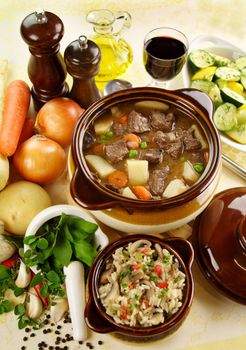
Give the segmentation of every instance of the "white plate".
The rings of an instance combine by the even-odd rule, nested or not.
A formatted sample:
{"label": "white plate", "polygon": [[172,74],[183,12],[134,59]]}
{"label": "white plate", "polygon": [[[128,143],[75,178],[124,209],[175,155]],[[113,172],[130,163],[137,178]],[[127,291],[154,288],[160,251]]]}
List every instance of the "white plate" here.
{"label": "white plate", "polygon": [[[226,57],[232,60],[236,59],[241,56],[246,55],[242,50],[226,41],[216,37],[207,35],[201,35],[194,39],[190,44],[189,48],[189,52],[199,49],[204,49],[209,51],[215,54]],[[220,133],[221,140],[226,144],[232,147],[241,151],[246,152],[246,145],[241,144],[234,141],[222,133]],[[183,79],[185,87],[190,87],[191,77],[193,73],[190,68],[188,61],[187,61],[182,71],[183,75]]]}

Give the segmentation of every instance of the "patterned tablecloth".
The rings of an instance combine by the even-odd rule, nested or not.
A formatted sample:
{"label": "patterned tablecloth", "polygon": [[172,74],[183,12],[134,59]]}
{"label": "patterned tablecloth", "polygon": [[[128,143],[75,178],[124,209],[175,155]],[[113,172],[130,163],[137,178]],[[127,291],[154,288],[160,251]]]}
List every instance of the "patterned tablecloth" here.
{"label": "patterned tablecloth", "polygon": [[[0,30],[1,34],[0,49],[0,57],[9,60],[9,80],[16,79],[23,79],[29,81],[27,74],[28,50],[19,33],[20,24],[24,17],[39,7],[55,13],[63,20],[65,28],[65,34],[61,44],[61,52],[72,41],[82,34],[88,35],[92,29],[85,21],[85,14],[92,9],[107,8],[113,11],[126,10],[132,15],[132,26],[124,35],[131,45],[134,53],[134,62],[123,78],[130,80],[134,86],[147,85],[149,79],[143,67],[142,60],[142,46],[145,33],[158,26],[173,26],[184,32],[190,41],[200,34],[211,34],[220,37],[245,50],[246,46],[246,0],[120,0],[116,1],[96,0],[63,0],[0,0]],[[246,311],[245,307],[227,299],[216,291],[205,279],[194,262],[195,292],[194,301],[189,316],[177,333],[163,340],[149,344],[124,342],[110,335],[101,335],[90,333],[88,341],[97,349],[108,350],[115,349],[134,350],[140,348],[183,350],[241,350],[246,349]],[[23,342],[24,331],[17,330],[17,325],[12,314],[0,316],[0,349],[9,350],[16,350],[25,345],[27,349],[37,349],[40,341],[45,339],[41,330],[27,344]],[[67,176],[66,175],[56,183],[46,187],[53,199],[54,203],[63,203],[69,201]],[[246,185],[245,181],[226,168],[223,167],[217,192],[227,188]],[[224,144],[222,151],[246,169],[246,158],[245,154]],[[170,88],[181,88],[183,83],[181,75],[171,83]],[[71,341],[68,349],[87,349],[86,344],[82,345]],[[107,233],[113,238],[119,234],[108,229]],[[49,340],[54,342],[55,334],[45,336]],[[66,324],[66,331],[71,332],[70,326]],[[98,345],[98,339],[103,340],[103,345]],[[68,84],[72,83],[68,76]]]}

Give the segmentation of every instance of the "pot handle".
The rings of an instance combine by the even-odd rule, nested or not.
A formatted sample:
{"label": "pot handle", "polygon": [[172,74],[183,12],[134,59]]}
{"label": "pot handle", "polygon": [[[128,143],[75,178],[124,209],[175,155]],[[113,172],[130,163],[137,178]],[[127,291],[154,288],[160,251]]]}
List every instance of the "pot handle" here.
{"label": "pot handle", "polygon": [[191,270],[194,258],[194,250],[191,243],[187,240],[181,238],[169,237],[167,238],[165,238],[165,243],[166,242],[173,248],[178,252],[185,264],[186,265],[190,268],[188,269]]}
{"label": "pot handle", "polygon": [[91,184],[83,174],[78,167],[76,167],[70,184],[70,190],[72,197],[78,205],[88,210],[102,209],[106,209],[110,208],[115,205],[115,202],[109,200],[107,196],[105,196],[99,191],[94,187]]}
{"label": "pot handle", "polygon": [[115,331],[114,327],[107,320],[101,316],[97,309],[94,301],[92,297],[93,296],[90,296],[85,308],[85,320],[88,327],[95,332],[102,333],[110,333]]}
{"label": "pot handle", "polygon": [[179,92],[182,95],[188,96],[190,98],[194,100],[200,104],[200,106],[202,106],[206,113],[208,117],[212,120],[212,118],[214,110],[213,102],[212,101],[207,94],[198,90],[189,88],[181,89],[175,91]]}

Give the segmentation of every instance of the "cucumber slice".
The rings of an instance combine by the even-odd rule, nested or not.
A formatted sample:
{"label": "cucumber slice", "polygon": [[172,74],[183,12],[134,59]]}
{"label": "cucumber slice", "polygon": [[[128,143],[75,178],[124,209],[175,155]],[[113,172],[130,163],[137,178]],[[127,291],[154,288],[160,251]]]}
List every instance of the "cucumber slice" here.
{"label": "cucumber slice", "polygon": [[241,78],[240,81],[246,91],[246,72],[245,74],[241,74]]}
{"label": "cucumber slice", "polygon": [[231,138],[237,142],[241,143],[242,144],[246,144],[246,123],[237,125],[231,130],[226,132],[226,136],[227,135]]}
{"label": "cucumber slice", "polygon": [[246,56],[242,56],[244,57],[241,57],[235,60],[235,63],[238,68],[242,71],[246,70]]}
{"label": "cucumber slice", "polygon": [[216,87],[216,84],[210,81],[204,80],[194,80],[193,82],[192,80],[190,87],[196,89],[197,89],[205,93],[209,94],[209,92],[215,85]]}
{"label": "cucumber slice", "polygon": [[214,74],[217,68],[216,66],[211,66],[201,69],[194,74],[191,79],[194,80],[205,80],[212,81],[213,79]]}
{"label": "cucumber slice", "polygon": [[203,50],[195,50],[190,53],[188,59],[190,63],[191,67],[194,72],[202,68],[209,67],[207,66],[212,66],[214,63],[214,59],[207,51]]}
{"label": "cucumber slice", "polygon": [[240,79],[241,74],[239,70],[234,68],[226,67],[219,67],[215,72],[215,78],[224,80],[229,81],[239,81]]}
{"label": "cucumber slice", "polygon": [[219,56],[221,55],[216,55],[212,53],[209,54],[214,58],[215,64],[215,65],[220,67],[221,66],[228,66],[231,62],[231,60],[225,57]]}
{"label": "cucumber slice", "polygon": [[246,102],[245,98],[241,95],[230,89],[226,87],[222,89],[221,90],[221,94],[223,101],[231,103],[238,107],[246,103]]}
{"label": "cucumber slice", "polygon": [[232,129],[237,123],[237,116],[236,118],[237,109],[233,104],[229,103],[225,103],[221,105],[220,105],[215,112],[214,115],[213,119],[216,126],[220,131],[228,131]]}
{"label": "cucumber slice", "polygon": [[221,96],[220,90],[218,86],[215,83],[215,87],[214,85],[210,90],[208,94],[211,99],[212,100],[214,104],[214,108],[217,109],[223,102]]}

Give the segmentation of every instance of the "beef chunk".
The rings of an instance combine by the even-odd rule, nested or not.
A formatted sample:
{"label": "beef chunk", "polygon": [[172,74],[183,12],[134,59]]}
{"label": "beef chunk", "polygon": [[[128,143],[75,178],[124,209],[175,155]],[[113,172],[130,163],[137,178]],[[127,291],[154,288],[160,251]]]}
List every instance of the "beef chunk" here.
{"label": "beef chunk", "polygon": [[167,132],[171,131],[173,127],[175,121],[175,117],[173,113],[169,113],[166,115],[163,113],[159,111],[152,111],[150,117],[151,122],[150,122],[152,127],[155,129],[161,130]]}
{"label": "beef chunk", "polygon": [[144,117],[142,114],[137,112],[133,110],[128,116],[128,122],[127,126],[128,132],[139,133],[150,131],[150,127],[148,118]]}
{"label": "beef chunk", "polygon": [[122,140],[109,144],[105,145],[104,150],[106,157],[110,163],[115,163],[123,159],[128,153],[128,149],[126,145],[126,142]]}
{"label": "beef chunk", "polygon": [[173,132],[167,133],[165,133],[161,131],[157,131],[153,137],[153,141],[161,148],[163,148],[168,144],[171,142],[177,141],[176,140],[177,138]]}
{"label": "beef chunk", "polygon": [[184,150],[184,145],[181,139],[176,139],[176,141],[171,143],[166,144],[164,148],[165,152],[169,154],[172,158],[177,159],[181,156]]}
{"label": "beef chunk", "polygon": [[198,150],[201,148],[201,144],[199,140],[198,140],[194,137],[193,130],[181,130],[178,132],[183,141],[184,145],[186,151],[191,151]]}
{"label": "beef chunk", "polygon": [[114,134],[114,135],[118,136],[122,136],[123,135],[125,130],[124,126],[120,123],[114,122],[112,126],[112,130]]}
{"label": "beef chunk", "polygon": [[138,158],[142,160],[146,160],[150,162],[150,163],[157,164],[162,162],[163,158],[163,152],[161,149],[155,148],[154,149],[150,149],[140,150]]}
{"label": "beef chunk", "polygon": [[86,131],[85,135],[84,136],[83,145],[83,149],[86,150],[90,148],[94,145],[95,141],[95,137],[94,136],[90,131]]}
{"label": "beef chunk", "polygon": [[158,170],[154,170],[150,175],[149,182],[150,192],[154,195],[160,195],[163,193],[165,185],[165,180],[170,170],[169,166],[167,166],[162,169]]}

